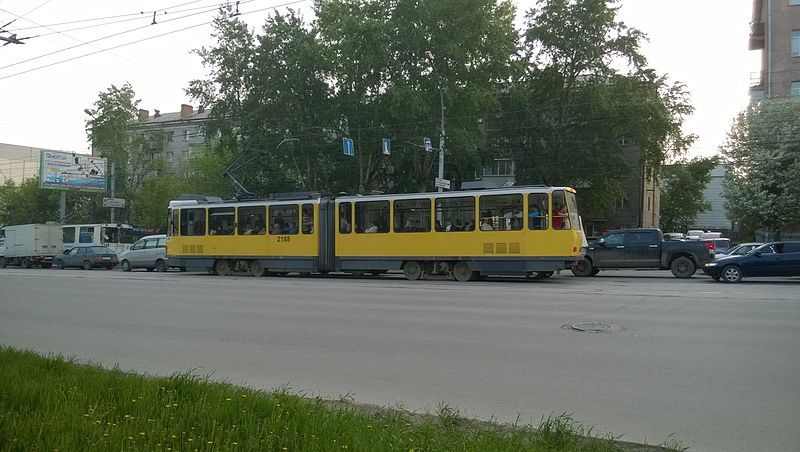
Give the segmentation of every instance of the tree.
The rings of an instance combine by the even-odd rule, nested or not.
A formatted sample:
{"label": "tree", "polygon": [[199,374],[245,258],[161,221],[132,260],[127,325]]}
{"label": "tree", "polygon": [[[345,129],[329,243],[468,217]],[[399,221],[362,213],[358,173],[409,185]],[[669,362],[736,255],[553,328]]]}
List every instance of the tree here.
{"label": "tree", "polygon": [[728,167],[724,184],[725,205],[731,220],[746,229],[765,228],[773,231],[778,239],[782,232],[800,225],[800,141],[800,101],[793,99],[766,99],[752,105],[742,112],[735,121],[721,150]]}
{"label": "tree", "polygon": [[129,213],[134,210],[136,196],[147,177],[163,172],[164,166],[163,159],[153,159],[150,155],[150,150],[163,147],[164,135],[160,132],[141,132],[136,129],[139,100],[135,99],[135,93],[131,84],[127,83],[120,87],[113,85],[105,91],[98,94],[98,99],[94,104],[94,109],[86,123],[87,136],[95,149],[115,167],[115,195],[126,200],[126,207],[121,218],[136,216]]}
{"label": "tree", "polygon": [[696,158],[688,162],[680,163],[664,167],[661,173],[661,199],[660,226],[665,231],[686,231],[694,225],[698,215],[710,209],[712,205],[704,200],[703,193],[711,179],[710,172],[717,163],[717,158]]}
{"label": "tree", "polygon": [[[669,157],[683,154],[695,137],[681,133],[682,119],[692,111],[684,85],[673,84],[646,67],[646,61],[638,49],[644,34],[617,20],[617,2],[601,0],[539,0],[536,7],[528,12],[522,61],[524,68],[519,78],[508,83],[502,111],[490,124],[492,146],[498,153],[513,156],[517,163],[517,176],[519,182],[580,187],[580,201],[584,212],[598,215],[613,209],[614,202],[624,194],[624,182],[634,169],[623,155],[623,142],[636,147],[640,153],[639,166],[649,176],[654,176]],[[619,60],[627,62],[629,68],[623,73],[619,68]]]}

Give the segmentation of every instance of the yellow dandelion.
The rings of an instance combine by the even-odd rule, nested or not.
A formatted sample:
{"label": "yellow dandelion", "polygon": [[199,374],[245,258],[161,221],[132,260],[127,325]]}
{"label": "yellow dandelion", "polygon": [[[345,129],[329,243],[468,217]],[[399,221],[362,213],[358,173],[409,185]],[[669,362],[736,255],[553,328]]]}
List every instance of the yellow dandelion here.
{"label": "yellow dandelion", "polygon": [[128,440],[133,440],[133,438],[134,437],[130,436],[129,435]]}
{"label": "yellow dandelion", "polygon": [[234,446],[238,446],[238,442],[232,442],[233,447]]}
{"label": "yellow dandelion", "polygon": [[187,438],[189,439],[186,441],[191,442],[194,440],[192,438]]}

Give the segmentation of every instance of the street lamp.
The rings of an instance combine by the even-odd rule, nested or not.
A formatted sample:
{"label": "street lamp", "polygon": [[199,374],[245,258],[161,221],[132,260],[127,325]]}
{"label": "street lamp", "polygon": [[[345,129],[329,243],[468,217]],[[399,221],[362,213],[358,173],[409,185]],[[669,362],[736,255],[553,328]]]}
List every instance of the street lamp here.
{"label": "street lamp", "polygon": [[[436,78],[440,96],[441,117],[440,130],[438,178],[440,179],[444,179],[444,161],[445,139],[445,107],[443,97],[443,89],[440,76],[436,68],[434,56],[430,51],[426,51],[425,54],[426,59],[430,62],[432,70]],[[442,187],[438,187],[438,192],[442,192],[444,191]]]}

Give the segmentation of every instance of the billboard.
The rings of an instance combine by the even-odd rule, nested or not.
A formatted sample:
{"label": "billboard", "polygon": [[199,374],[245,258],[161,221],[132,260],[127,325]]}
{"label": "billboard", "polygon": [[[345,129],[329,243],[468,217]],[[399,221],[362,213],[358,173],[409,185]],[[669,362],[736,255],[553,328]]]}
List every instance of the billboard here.
{"label": "billboard", "polygon": [[66,190],[71,189],[83,191],[103,192],[107,191],[106,167],[107,162],[104,158],[81,154],[42,150],[40,164],[41,188]]}

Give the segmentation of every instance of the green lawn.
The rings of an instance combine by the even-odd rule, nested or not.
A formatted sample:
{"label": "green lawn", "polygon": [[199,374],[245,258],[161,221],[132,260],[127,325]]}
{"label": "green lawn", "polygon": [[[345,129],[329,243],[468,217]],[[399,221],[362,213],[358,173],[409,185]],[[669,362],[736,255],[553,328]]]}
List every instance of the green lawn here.
{"label": "green lawn", "polygon": [[187,374],[156,378],[82,364],[57,356],[44,357],[30,352],[0,346],[0,451],[160,450],[164,451],[225,450],[268,451],[601,451],[630,450],[626,445],[606,439],[592,439],[590,433],[566,416],[548,420],[537,427],[498,425],[466,420],[445,406],[436,416],[420,416],[394,409],[367,409],[353,405],[306,398],[280,391],[268,392],[238,387]]}

